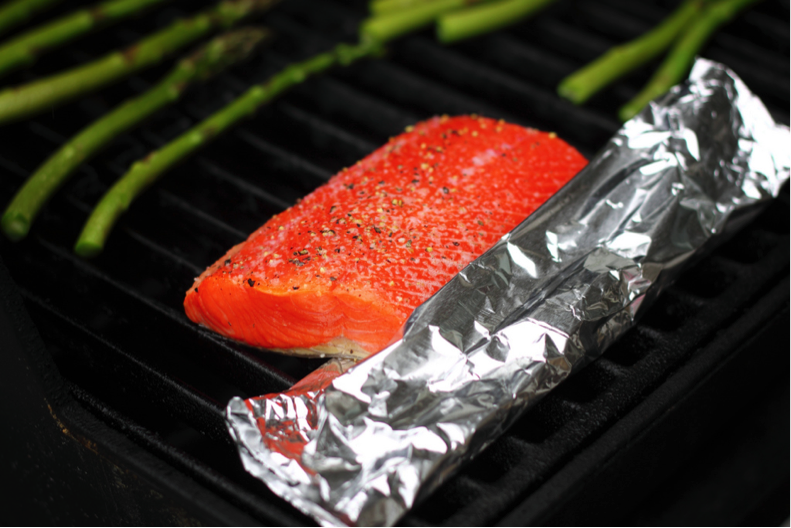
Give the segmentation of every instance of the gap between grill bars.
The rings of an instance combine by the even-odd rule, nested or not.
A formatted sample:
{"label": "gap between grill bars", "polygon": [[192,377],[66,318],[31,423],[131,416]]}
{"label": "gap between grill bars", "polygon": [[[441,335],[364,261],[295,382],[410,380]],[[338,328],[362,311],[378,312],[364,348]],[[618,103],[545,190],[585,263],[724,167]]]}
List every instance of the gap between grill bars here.
{"label": "gap between grill bars", "polygon": [[[243,471],[222,423],[222,411],[229,398],[284,390],[323,362],[286,357],[233,343],[189,323],[181,307],[185,290],[205,267],[271,217],[414,122],[438,114],[476,113],[556,132],[590,158],[618,128],[615,110],[635,93],[648,76],[648,68],[625,79],[581,108],[558,99],[553,90],[561,78],[613,45],[652,26],[672,9],[675,2],[636,3],[623,0],[561,1],[534,20],[469,42],[442,48],[427,30],[397,42],[386,57],[327,74],[301,85],[181,165],[140,199],[119,225],[103,256],[83,262],[70,249],[93,203],[133,161],[172,138],[286,64],[354,38],[356,26],[365,14],[365,1],[286,0],[264,20],[279,34],[271,49],[189,94],[184,100],[118,140],[90,163],[48,204],[28,239],[18,244],[0,241],[0,257],[17,285],[27,311],[77,406],[179,475],[183,474],[248,518],[260,523],[299,524],[310,522]],[[742,358],[750,334],[770,324],[749,319],[770,301],[787,310],[788,298],[776,292],[789,275],[788,189],[743,231],[687,272],[659,301],[640,323],[601,358],[541,402],[484,453],[413,510],[402,522],[409,525],[495,524],[565,519],[550,502],[540,503],[574,467],[657,393],[678,386],[700,357]],[[703,55],[730,65],[765,102],[777,120],[788,123],[788,5],[768,0],[717,34]],[[0,202],[5,204],[34,167],[64,140],[118,102],[152,84],[168,68],[164,66],[137,75],[109,89],[23,123],[0,129]],[[198,7],[184,0],[118,29],[99,32],[42,59],[33,69],[8,78],[13,83],[42,75],[122,45]],[[711,437],[711,429],[690,433],[693,447]],[[617,439],[628,444],[644,431],[637,427]],[[635,492],[636,501],[652,494],[658,481]],[[581,469],[575,482],[562,489],[585,489]],[[667,401],[662,411],[672,416],[677,401]],[[615,518],[634,519],[628,505]],[[723,346],[721,337],[727,330],[737,337]],[[766,360],[788,362],[776,352]],[[602,507],[594,518],[608,519]],[[714,418],[707,427],[723,426]],[[166,472],[156,478],[173,481]]]}

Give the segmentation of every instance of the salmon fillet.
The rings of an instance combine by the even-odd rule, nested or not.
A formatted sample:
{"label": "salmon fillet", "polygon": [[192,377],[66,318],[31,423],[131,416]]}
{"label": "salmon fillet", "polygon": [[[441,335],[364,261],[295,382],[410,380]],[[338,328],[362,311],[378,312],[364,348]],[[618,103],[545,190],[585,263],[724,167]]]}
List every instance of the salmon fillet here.
{"label": "salmon fillet", "polygon": [[235,246],[197,278],[184,299],[187,317],[223,335],[254,346],[300,354],[318,356],[364,357],[380,350],[399,336],[401,327],[413,310],[532,212],[577,173],[587,162],[577,151],[554,135],[486,118],[465,116],[434,118],[410,128],[350,168],[345,169],[294,206],[270,219],[244,242]]}

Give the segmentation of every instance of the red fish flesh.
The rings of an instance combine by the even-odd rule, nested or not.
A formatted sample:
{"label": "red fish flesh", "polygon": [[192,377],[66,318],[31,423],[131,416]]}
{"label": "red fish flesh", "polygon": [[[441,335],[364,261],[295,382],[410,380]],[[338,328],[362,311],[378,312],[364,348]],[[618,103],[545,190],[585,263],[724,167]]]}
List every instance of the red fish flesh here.
{"label": "red fish flesh", "polygon": [[478,116],[436,117],[412,127],[350,168],[344,169],[297,204],[270,219],[244,242],[234,247],[196,279],[184,301],[188,318],[221,334],[251,345],[305,355],[364,357],[385,347],[398,336],[401,327],[413,310],[550,197],[586,164],[584,157],[555,135]]}

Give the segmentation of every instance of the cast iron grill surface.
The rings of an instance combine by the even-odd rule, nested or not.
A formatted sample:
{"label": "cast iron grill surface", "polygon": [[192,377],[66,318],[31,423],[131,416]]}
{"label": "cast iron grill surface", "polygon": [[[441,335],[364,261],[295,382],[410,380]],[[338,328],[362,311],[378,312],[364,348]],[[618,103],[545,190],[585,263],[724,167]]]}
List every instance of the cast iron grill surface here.
{"label": "cast iron grill surface", "polygon": [[[562,1],[529,23],[454,46],[440,47],[428,31],[399,40],[384,59],[365,62],[306,82],[181,165],[137,201],[117,227],[103,255],[89,262],[76,257],[70,250],[93,203],[132,162],[172,138],[286,64],[329,48],[336,41],[354,41],[357,24],[365,16],[365,1],[286,0],[264,20],[278,35],[271,48],[200,88],[135,131],[120,138],[78,173],[49,203],[26,240],[17,244],[0,241],[0,255],[21,293],[26,306],[73,397],[97,417],[260,522],[284,524],[311,522],[243,471],[223,424],[223,407],[232,396],[247,397],[284,390],[322,363],[318,360],[295,359],[239,345],[193,325],[182,312],[183,293],[201,271],[265,221],[414,122],[438,114],[475,113],[556,132],[590,158],[618,128],[615,112],[648,79],[650,68],[635,73],[580,108],[555,97],[557,81],[614,44],[641,34],[669,13],[675,2],[642,3],[624,0]],[[787,186],[780,199],[668,289],[643,320],[603,356],[539,403],[503,437],[405,517],[404,524],[435,525],[514,523],[537,518],[535,512],[518,516],[528,497],[700,351],[783,283],[787,307],[789,200]],[[760,4],[713,39],[703,55],[730,65],[765,102],[778,121],[789,123],[789,4],[771,0]],[[121,100],[148,87],[169,67],[164,65],[34,119],[0,129],[0,203],[5,204],[33,169],[66,139]],[[195,2],[182,1],[115,29],[103,31],[42,59],[35,68],[10,77],[12,85],[81,62],[122,46],[198,7]]]}

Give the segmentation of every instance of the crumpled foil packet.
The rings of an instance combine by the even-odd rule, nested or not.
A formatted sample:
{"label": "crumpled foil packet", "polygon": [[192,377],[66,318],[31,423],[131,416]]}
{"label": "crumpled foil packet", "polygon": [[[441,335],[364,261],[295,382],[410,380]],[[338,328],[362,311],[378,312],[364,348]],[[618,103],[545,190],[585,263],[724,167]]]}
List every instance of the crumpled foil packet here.
{"label": "crumpled foil packet", "polygon": [[630,328],[649,303],[712,238],[754,205],[776,195],[789,176],[789,128],[775,124],[760,100],[727,67],[699,58],[688,81],[652,103],[639,116],[625,124],[588,166],[541,208],[460,273],[414,312],[405,326],[403,339],[327,383],[301,383],[289,392],[230,402],[227,412],[228,425],[246,469],[295,506],[323,524],[393,525],[423,495],[438,487],[459,466],[485,448],[534,402],[593,359]]}

